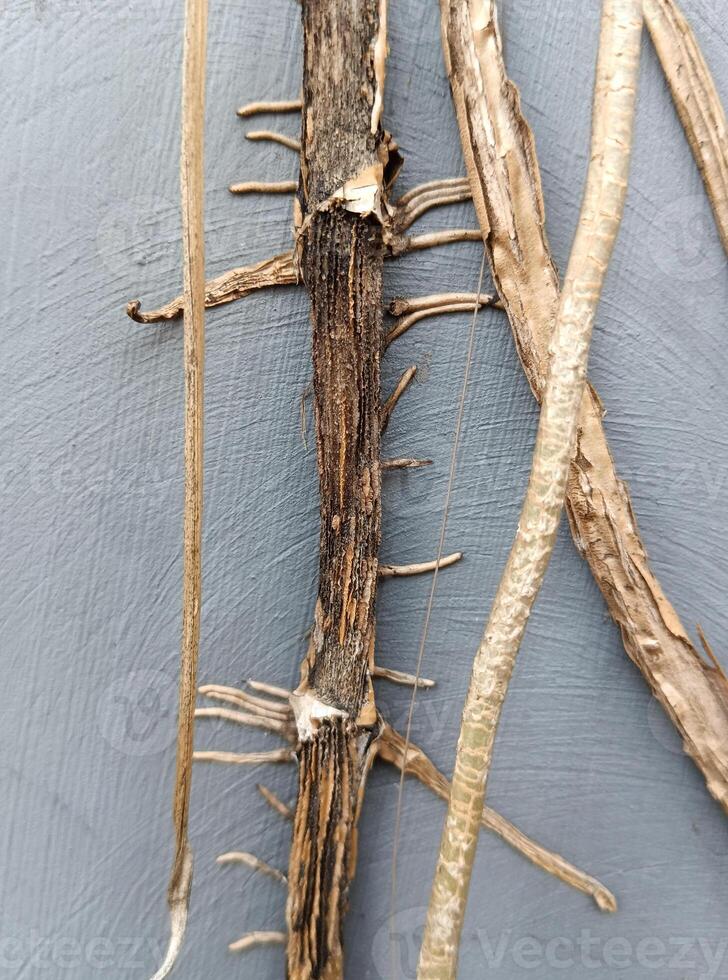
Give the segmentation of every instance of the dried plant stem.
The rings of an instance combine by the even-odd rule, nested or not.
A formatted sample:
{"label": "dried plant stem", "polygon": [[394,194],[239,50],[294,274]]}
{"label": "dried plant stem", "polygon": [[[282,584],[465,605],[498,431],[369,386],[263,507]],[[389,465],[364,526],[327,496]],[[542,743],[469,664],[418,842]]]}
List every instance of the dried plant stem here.
{"label": "dried plant stem", "polygon": [[[286,252],[254,264],[233,269],[208,281],[205,286],[205,307],[211,308],[231,302],[244,297],[253,291],[274,286],[293,285],[299,283],[291,252]],[[127,304],[127,315],[136,322],[148,324],[174,320],[182,316],[183,312],[184,298],[180,295],[158,309],[146,312],[140,312],[140,300],[134,300]]]}
{"label": "dried plant stem", "polygon": [[[533,135],[521,111],[519,93],[507,75],[492,1],[475,24],[462,0],[441,0],[443,46],[474,202],[496,286],[508,316],[521,362],[535,396],[539,399],[546,380],[549,344],[560,300],[559,283],[545,234],[543,198]],[[602,424],[603,406],[591,385],[583,396],[577,441],[568,482],[566,507],[574,539],[588,565],[621,632],[625,649],[683,738],[684,747],[703,774],[710,792],[728,812],[728,679],[717,664],[706,662],[691,640],[651,569],[636,522],[628,489],[617,473]],[[489,58],[480,61],[475,50],[485,39]]]}
{"label": "dried plant stem", "polygon": [[185,422],[184,452],[185,476],[183,554],[183,585],[177,752],[173,815],[175,835],[175,855],[168,888],[171,928],[170,941],[165,959],[152,980],[163,980],[173,968],[183,941],[187,921],[193,862],[188,833],[198,655],[199,651],[201,594],[201,544],[203,477],[203,397],[205,281],[204,256],[204,120],[207,19],[207,0],[186,0],[183,65],[181,149],[180,154],[180,180],[183,240]]}
{"label": "dried plant stem", "polygon": [[725,113],[713,79],[691,28],[675,0],[644,0],[644,14],[646,23],[673,96],[675,105],[703,179],[724,248],[728,251],[728,130]]}
{"label": "dried plant stem", "polygon": [[[517,533],[475,661],[463,713],[449,805],[429,906],[418,969],[419,978],[455,978],[459,944],[485,796],[486,783],[501,708],[530,611],[542,582],[559,525],[583,392],[593,320],[623,210],[629,168],[642,21],[641,0],[604,0],[595,92],[591,155],[585,194],[551,346],[550,366],[544,393],[531,474]],[[476,21],[475,48],[480,59],[488,58],[487,21]],[[470,12],[488,17],[488,2],[470,3]]]}
{"label": "dried plant stem", "polygon": [[[614,912],[617,908],[617,902],[612,892],[596,879],[575,866],[560,855],[548,850],[530,838],[492,808],[484,806],[481,816],[481,826],[499,836],[519,853],[536,866],[592,898],[602,911]],[[406,774],[414,776],[443,800],[448,801],[450,796],[450,783],[423,751],[411,741],[407,744],[405,738],[388,725],[384,725],[378,745],[378,758],[395,766]]]}

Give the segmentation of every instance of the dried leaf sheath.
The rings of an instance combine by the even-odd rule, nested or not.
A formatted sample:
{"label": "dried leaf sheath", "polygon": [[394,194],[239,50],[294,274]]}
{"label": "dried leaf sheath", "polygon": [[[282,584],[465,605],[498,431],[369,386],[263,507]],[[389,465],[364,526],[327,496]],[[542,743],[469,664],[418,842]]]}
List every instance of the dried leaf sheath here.
{"label": "dried leaf sheath", "polygon": [[321,504],[319,583],[313,632],[300,683],[291,700],[298,727],[299,786],[288,875],[288,976],[294,980],[343,976],[341,929],[356,860],[356,827],[363,790],[378,731],[370,673],[373,657],[378,552],[380,540],[380,374],[383,244],[379,217],[387,152],[376,109],[378,88],[383,80],[377,61],[381,51],[380,4],[374,0],[353,4],[343,0],[303,0],[304,47],[303,111],[298,249],[302,278],[311,300],[314,405]]}
{"label": "dried leaf sheath", "polygon": [[[642,22],[641,0],[604,0],[599,57],[597,65],[591,152],[585,194],[550,349],[551,354],[528,487],[514,541],[475,660],[464,707],[449,804],[429,906],[417,977],[444,980],[456,977],[459,945],[493,748],[502,705],[530,612],[543,580],[560,521],[584,385],[594,316],[624,208],[631,147]],[[457,22],[459,29],[470,31],[481,72],[487,72],[495,7],[486,0],[473,0],[469,5],[451,0],[450,22]]]}
{"label": "dried leaf sheath", "polygon": [[[621,633],[626,650],[683,738],[684,747],[704,775],[709,791],[728,811],[728,680],[717,664],[707,663],[699,654],[652,571],[633,511],[628,489],[617,473],[602,423],[603,409],[597,393],[588,385],[582,401],[576,448],[567,487],[566,508],[576,545],[587,562]],[[519,93],[505,71],[499,27],[494,12],[487,27],[488,58],[480,64],[475,53],[476,40],[474,24],[457,19],[458,9],[466,10],[467,0],[441,0],[443,46],[473,198],[497,288],[510,322],[522,366],[536,397],[540,398],[546,376],[549,345],[560,297],[559,284],[546,237],[541,182],[533,135],[521,111]]]}
{"label": "dried leaf sheath", "polygon": [[703,179],[724,248],[728,253],[728,127],[725,114],[714,81],[692,30],[677,4],[672,0],[644,0],[645,20],[671,91],[675,105]]}

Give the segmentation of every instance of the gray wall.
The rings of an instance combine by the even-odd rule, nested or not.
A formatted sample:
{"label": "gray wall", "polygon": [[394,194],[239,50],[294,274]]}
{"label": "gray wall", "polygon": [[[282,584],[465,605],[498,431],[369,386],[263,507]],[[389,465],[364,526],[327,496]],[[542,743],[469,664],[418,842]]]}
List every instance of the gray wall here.
{"label": "gray wall", "polygon": [[[182,377],[180,327],[136,327],[123,314],[127,298],[160,301],[177,291],[180,271],[177,171],[181,1],[4,0],[1,14],[3,317],[0,610],[4,685],[0,727],[0,978],[148,978],[164,944],[180,599]],[[489,800],[520,826],[602,878],[619,896],[620,913],[605,917],[583,897],[534,869],[495,838],[484,836],[478,858],[462,956],[462,978],[711,978],[728,976],[725,892],[728,852],[727,822],[622,648],[596,587],[564,528],[518,663],[498,740]],[[633,175],[626,216],[598,317],[590,374],[608,406],[607,431],[659,578],[689,628],[698,620],[724,655],[728,501],[725,314],[728,298],[725,257],[650,43],[645,42]],[[201,679],[235,685],[252,676],[287,685],[294,682],[316,586],[317,508],[314,453],[301,439],[298,401],[311,373],[306,304],[302,293],[289,289],[259,295],[208,316],[205,565]],[[465,562],[441,575],[424,668],[439,686],[418,700],[413,735],[449,770],[469,666],[515,528],[538,416],[501,314],[480,314],[447,547],[465,549]],[[233,109],[244,100],[297,94],[302,36],[294,2],[211,3],[207,132],[207,248],[210,274],[288,248],[291,210],[282,198],[233,199],[225,187],[236,178],[293,178],[297,161],[284,148],[248,143]],[[247,849],[285,867],[288,830],[254,791],[261,778],[290,799],[295,774],[198,767],[194,784],[191,831],[197,861],[189,934],[177,977],[281,977],[280,950],[232,956],[225,945],[250,929],[278,929],[283,921],[283,890],[241,868],[216,869],[214,857],[229,848]],[[538,140],[551,241],[561,269],[568,256],[586,164],[599,2],[503,0],[508,63]],[[469,321],[463,316],[423,322],[386,355],[385,388],[413,361],[421,367],[418,382],[399,405],[385,452],[433,456],[432,470],[386,477],[383,560],[423,560],[436,550]],[[386,118],[407,156],[400,188],[464,171],[440,53],[436,3],[393,2]],[[361,856],[347,928],[349,978],[388,977],[386,941],[397,775],[378,767],[371,776],[361,828]],[[426,790],[406,784],[396,913],[404,976],[410,978],[444,810]],[[387,266],[387,296],[476,287],[480,249],[468,244],[409,257]],[[379,656],[384,665],[413,670],[429,581],[385,582],[379,606]],[[728,38],[722,0],[684,0],[720,88],[728,99]],[[238,749],[272,745],[266,736],[206,722],[198,728],[198,747]],[[385,687],[379,696],[389,718],[402,726],[409,693]],[[465,205],[423,220],[422,229],[474,222]]]}

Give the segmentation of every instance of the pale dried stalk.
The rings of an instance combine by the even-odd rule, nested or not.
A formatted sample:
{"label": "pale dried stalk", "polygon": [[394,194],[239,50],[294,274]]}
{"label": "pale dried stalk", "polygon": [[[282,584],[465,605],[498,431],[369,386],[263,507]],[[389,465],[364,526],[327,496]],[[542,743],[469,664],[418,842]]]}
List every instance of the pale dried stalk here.
{"label": "pale dried stalk", "polygon": [[[560,520],[584,386],[593,320],[624,207],[630,156],[642,25],[641,0],[604,0],[595,90],[591,153],[585,193],[552,343],[550,367],[545,388],[529,483],[515,539],[474,664],[464,708],[449,805],[429,906],[418,969],[419,978],[455,978],[459,944],[484,803],[487,778],[502,704],[531,609],[542,583]],[[470,0],[477,57],[487,62],[493,38],[488,32],[494,7],[486,0]]]}
{"label": "pale dried stalk", "polygon": [[183,64],[180,182],[182,219],[184,301],[185,434],[184,441],[185,477],[183,551],[183,585],[177,751],[173,815],[175,834],[175,855],[168,888],[171,928],[169,946],[164,960],[152,980],[163,980],[172,969],[181,948],[186,927],[191,886],[193,858],[188,833],[198,655],[199,651],[201,593],[201,537],[203,478],[203,398],[205,281],[204,256],[204,120],[207,23],[207,0],[186,0]]}
{"label": "pale dried stalk", "polygon": [[728,128],[725,114],[713,79],[691,27],[674,0],[644,0],[644,14],[646,23],[670,88],[677,111],[703,179],[724,248],[728,251]]}
{"label": "pale dried stalk", "polygon": [[[567,489],[567,510],[576,546],[587,561],[621,634],[626,650],[681,735],[685,749],[703,773],[709,791],[728,812],[728,679],[717,664],[704,662],[652,571],[635,519],[627,487],[618,476],[602,424],[603,408],[596,392],[589,386],[583,397],[577,442]],[[559,283],[545,235],[543,197],[533,135],[521,111],[519,93],[506,74],[493,2],[489,3],[489,58],[485,64],[477,60],[475,32],[469,18],[457,16],[461,6],[456,0],[441,0],[443,46],[473,198],[494,280],[510,322],[522,366],[535,396],[539,399],[546,379],[549,343],[559,303]]]}

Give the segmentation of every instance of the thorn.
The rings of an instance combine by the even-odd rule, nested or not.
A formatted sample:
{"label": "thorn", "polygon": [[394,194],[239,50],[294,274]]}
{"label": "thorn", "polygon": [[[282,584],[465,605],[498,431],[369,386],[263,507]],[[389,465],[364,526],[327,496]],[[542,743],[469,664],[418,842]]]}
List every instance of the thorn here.
{"label": "thorn", "polygon": [[281,749],[277,750],[239,754],[229,752],[207,751],[199,751],[194,753],[193,760],[198,762],[202,761],[240,765],[254,765],[268,763],[279,763],[293,761],[294,756],[290,749]]}
{"label": "thorn", "polygon": [[256,697],[238,689],[214,685],[205,685],[199,688],[199,693],[208,698],[230,703],[248,710],[263,717],[266,717],[281,721],[289,720],[292,716],[291,708],[276,702]]}
{"label": "thorn", "polygon": [[287,884],[287,876],[277,869],[273,867],[266,862],[247,852],[229,852],[219,856],[216,860],[216,863],[221,864],[242,863],[259,873],[266,875],[283,884]]}
{"label": "thorn", "polygon": [[480,309],[485,305],[492,305],[495,298],[486,294],[479,299],[474,296],[470,302],[462,302],[444,303],[418,309],[398,319],[391,330],[386,334],[384,342],[386,347],[403,334],[412,326],[420,320],[429,317],[447,313],[462,312],[473,312],[476,307]]}
{"label": "thorn", "polygon": [[432,459],[404,458],[384,458],[380,463],[382,470],[412,469],[421,468],[432,464]]}
{"label": "thorn", "polygon": [[247,139],[253,141],[264,141],[275,142],[296,152],[300,152],[301,148],[300,141],[280,133],[268,130],[261,130],[259,131],[251,131],[246,134]]}
{"label": "thorn", "polygon": [[463,558],[463,552],[458,552],[442,557],[439,561],[435,560],[426,562],[404,565],[388,565],[380,564],[378,573],[380,577],[385,578],[411,576],[434,571],[437,568],[445,568],[455,564]]}
{"label": "thorn", "polygon": [[389,304],[388,310],[392,315],[397,317],[423,310],[431,310],[455,304],[465,304],[472,308],[476,301],[481,305],[502,305],[492,294],[482,294],[459,292],[449,293],[431,294],[419,297],[409,298],[394,298]]}
{"label": "thorn", "polygon": [[385,679],[393,683],[404,686],[416,687],[419,689],[431,688],[435,686],[435,682],[429,679],[415,676],[401,671],[390,669],[375,665],[371,675],[376,678]]}
{"label": "thorn", "polygon": [[244,118],[263,113],[280,113],[297,112],[301,110],[302,106],[302,102],[299,98],[295,100],[281,101],[261,101],[251,102],[243,106],[237,110],[237,115]]}
{"label": "thorn", "polygon": [[286,737],[290,735],[290,726],[284,721],[280,721],[254,714],[250,714],[223,708],[196,708],[194,717],[203,718],[219,718],[231,721],[238,724],[266,729]]}
{"label": "thorn", "polygon": [[265,193],[282,194],[295,193],[298,185],[296,181],[265,182],[257,181],[251,181],[232,184],[229,188],[230,192],[237,194],[254,193]]}
{"label": "thorn", "polygon": [[473,241],[482,241],[480,229],[464,229],[460,228],[418,235],[404,236],[394,243],[394,250],[396,254],[406,253],[458,242]]}
{"label": "thorn", "polygon": [[292,821],[294,817],[294,811],[282,801],[279,798],[272,790],[261,784],[257,784],[257,789],[265,801],[282,816],[286,819]]}
{"label": "thorn", "polygon": [[396,203],[397,206],[406,206],[419,196],[433,192],[437,192],[450,189],[450,190],[470,185],[467,176],[462,177],[439,179],[431,181],[418,185],[401,196]]}
{"label": "thorn", "polygon": [[228,948],[233,952],[243,952],[259,946],[274,945],[285,945],[287,941],[287,935],[282,932],[268,932],[258,931],[247,934],[237,941],[230,944]]}
{"label": "thorn", "polygon": [[396,387],[392,393],[381,408],[380,415],[380,427],[382,434],[386,429],[392,413],[397,403],[402,395],[414,378],[417,372],[417,365],[412,365],[403,373],[398,382]]}
{"label": "thorn", "polygon": [[420,216],[433,208],[462,202],[472,199],[472,194],[468,178],[433,182],[414,189],[394,204],[394,222],[396,230],[403,231],[410,227]]}
{"label": "thorn", "polygon": [[291,695],[291,691],[262,682],[249,679],[248,684],[252,689],[262,693],[270,694],[270,696],[278,698],[287,702]]}

